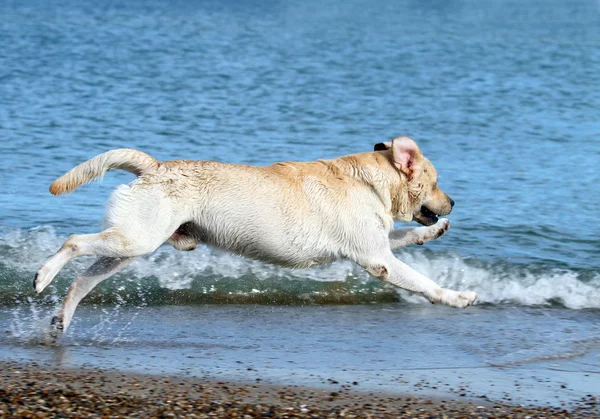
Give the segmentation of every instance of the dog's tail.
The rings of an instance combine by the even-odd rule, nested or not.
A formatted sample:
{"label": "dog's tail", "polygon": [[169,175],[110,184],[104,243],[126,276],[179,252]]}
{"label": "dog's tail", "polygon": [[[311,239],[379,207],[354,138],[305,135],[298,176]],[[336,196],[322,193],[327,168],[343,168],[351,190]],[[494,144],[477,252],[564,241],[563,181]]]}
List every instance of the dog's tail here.
{"label": "dog's tail", "polygon": [[160,163],[155,159],[147,154],[137,150],[131,149],[116,149],[101,154],[75,167],[53,182],[50,186],[49,190],[54,195],[59,195],[65,193],[70,193],[78,187],[98,177],[102,177],[106,172],[112,169],[119,169],[128,171],[138,176],[155,171],[159,167]]}

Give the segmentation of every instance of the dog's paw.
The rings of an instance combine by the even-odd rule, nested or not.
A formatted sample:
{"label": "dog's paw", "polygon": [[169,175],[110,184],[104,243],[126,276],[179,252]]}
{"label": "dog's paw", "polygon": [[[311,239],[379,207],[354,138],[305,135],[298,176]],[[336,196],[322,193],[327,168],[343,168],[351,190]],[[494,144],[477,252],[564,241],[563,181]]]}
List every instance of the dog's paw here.
{"label": "dog's paw", "polygon": [[49,332],[49,336],[55,341],[61,337],[64,333],[64,324],[62,316],[60,314],[55,316],[54,316],[51,321]]}
{"label": "dog's paw", "polygon": [[437,223],[433,226],[432,226],[435,236],[435,238],[439,238],[441,236],[446,232],[447,232],[450,226],[450,221],[445,218],[441,218],[443,219],[439,219]]}
{"label": "dog's paw", "polygon": [[452,290],[444,289],[441,298],[442,303],[453,307],[460,308],[465,308],[470,306],[474,303],[477,298],[477,293],[470,291],[459,292]]}
{"label": "dog's paw", "polygon": [[36,293],[40,293],[50,284],[56,274],[52,272],[47,267],[43,266],[36,272],[33,283],[33,287]]}
{"label": "dog's paw", "polygon": [[419,245],[423,245],[424,243],[429,241],[434,240],[442,236],[450,227],[450,223],[448,219],[444,218],[438,220],[438,222],[433,225],[426,227],[419,227],[414,230],[415,234],[415,238],[414,243]]}
{"label": "dog's paw", "polygon": [[459,304],[456,306],[459,308],[465,308],[470,306],[475,302],[477,298],[477,294],[475,292],[471,291],[464,291],[466,292],[462,292],[458,293],[458,298]]}

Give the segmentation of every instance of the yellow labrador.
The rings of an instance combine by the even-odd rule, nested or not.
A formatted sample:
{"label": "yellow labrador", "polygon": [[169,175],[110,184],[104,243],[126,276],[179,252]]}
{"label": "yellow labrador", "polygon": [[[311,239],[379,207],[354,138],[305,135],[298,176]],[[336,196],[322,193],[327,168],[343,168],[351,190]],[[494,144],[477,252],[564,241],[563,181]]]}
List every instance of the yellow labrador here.
{"label": "yellow labrador", "polygon": [[[198,243],[214,246],[248,257],[288,267],[303,268],[340,259],[353,260],[375,277],[404,289],[421,294],[430,301],[463,308],[471,305],[477,297],[474,292],[459,292],[443,288],[397,259],[391,249],[411,244],[419,244],[440,237],[449,227],[448,219],[438,220],[437,216],[450,214],[454,202],[437,186],[437,173],[431,162],[424,157],[415,142],[409,137],[399,137],[390,142],[375,145],[375,151],[313,162],[285,162],[262,167],[228,164],[211,161],[169,161],[161,163],[144,153],[129,148],[108,151],[72,169],[49,186],[51,193],[57,195],[71,191],[112,169],[126,170],[139,176],[132,183],[118,186],[109,201],[105,218],[105,230],[97,234],[73,235],[37,271],[34,282],[35,292],[42,292],[66,263],[78,256],[94,255],[99,258],[80,276],[74,280],[59,312],[52,321],[52,335],[57,338],[67,329],[78,303],[98,284],[132,262],[135,257],[153,252],[166,241],[179,250],[193,250]],[[394,229],[394,221],[409,222],[414,220],[427,227]]]}

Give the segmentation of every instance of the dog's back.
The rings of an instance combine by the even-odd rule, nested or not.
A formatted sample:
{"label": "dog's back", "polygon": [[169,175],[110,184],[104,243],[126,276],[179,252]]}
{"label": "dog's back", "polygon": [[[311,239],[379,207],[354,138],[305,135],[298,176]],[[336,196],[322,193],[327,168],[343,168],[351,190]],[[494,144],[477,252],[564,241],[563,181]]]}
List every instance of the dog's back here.
{"label": "dog's back", "polygon": [[[162,163],[158,170],[144,175],[132,182],[126,195],[118,189],[107,210],[108,225],[113,225],[111,218],[123,219],[136,216],[140,209],[120,204],[121,201],[130,202],[148,201],[144,196],[153,195],[158,205],[167,206],[185,227],[186,236],[192,235],[198,243],[205,243],[249,257],[293,267],[305,267],[342,257],[350,257],[356,240],[364,241],[366,234],[362,235],[356,228],[372,217],[362,212],[385,212],[383,206],[371,188],[365,187],[364,183],[349,176],[329,161],[303,163],[291,162],[262,167],[228,164],[209,161],[171,161]],[[117,214],[113,208],[122,208],[127,214]]]}

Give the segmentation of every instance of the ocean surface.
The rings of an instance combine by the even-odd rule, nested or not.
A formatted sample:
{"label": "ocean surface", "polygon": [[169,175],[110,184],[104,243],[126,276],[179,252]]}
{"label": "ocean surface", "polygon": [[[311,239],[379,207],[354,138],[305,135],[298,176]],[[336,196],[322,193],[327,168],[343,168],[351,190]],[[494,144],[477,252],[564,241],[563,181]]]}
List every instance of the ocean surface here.
{"label": "ocean surface", "polygon": [[[593,0],[497,1],[295,0],[266,2],[242,0],[202,1],[0,1],[0,334],[0,357],[58,358],[66,366],[92,365],[159,373],[216,374],[243,380],[255,378],[241,363],[277,366],[261,370],[264,379],[317,385],[334,374],[364,377],[370,387],[402,392],[415,380],[443,377],[449,387],[458,381],[442,371],[456,371],[478,391],[542,404],[574,399],[600,390],[600,2]],[[288,160],[305,161],[371,150],[374,143],[409,134],[440,172],[440,185],[455,201],[449,232],[437,241],[397,251],[396,256],[445,287],[478,292],[478,304],[464,311],[431,305],[422,298],[385,286],[348,261],[304,270],[283,269],[204,247],[186,253],[164,246],[103,283],[82,304],[59,349],[38,345],[72,278],[92,261],[84,257],[67,266],[39,297],[30,289],[35,271],[72,234],[99,232],[105,203],[115,185],[132,181],[133,175],[116,171],[68,196],[54,197],[47,191],[50,183],[70,168],[110,148],[138,148],[160,160],[199,159],[259,165]],[[407,380],[397,376],[418,370]],[[515,394],[514,379],[523,381]]]}

